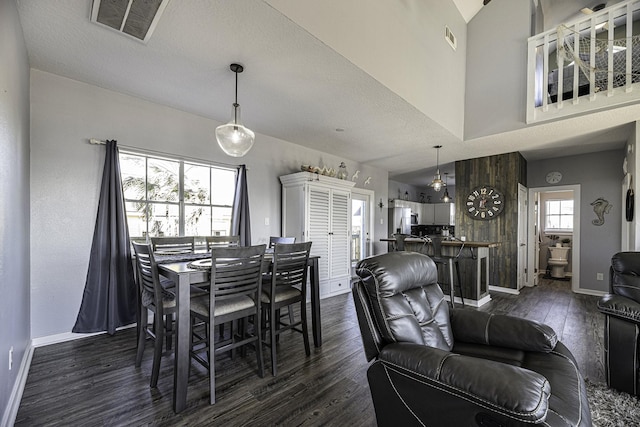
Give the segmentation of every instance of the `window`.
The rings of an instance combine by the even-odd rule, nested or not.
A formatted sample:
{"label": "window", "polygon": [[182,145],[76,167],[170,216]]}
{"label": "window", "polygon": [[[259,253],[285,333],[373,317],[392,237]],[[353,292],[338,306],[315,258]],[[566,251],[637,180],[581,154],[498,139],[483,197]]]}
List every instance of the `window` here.
{"label": "window", "polygon": [[573,231],[573,200],[547,200],[545,204],[546,209],[545,214],[545,231],[552,231],[556,232],[561,231]]}
{"label": "window", "polygon": [[235,170],[176,159],[155,157],[127,152],[120,152],[121,174],[130,238],[143,238],[155,236],[182,236],[229,235],[236,176]]}

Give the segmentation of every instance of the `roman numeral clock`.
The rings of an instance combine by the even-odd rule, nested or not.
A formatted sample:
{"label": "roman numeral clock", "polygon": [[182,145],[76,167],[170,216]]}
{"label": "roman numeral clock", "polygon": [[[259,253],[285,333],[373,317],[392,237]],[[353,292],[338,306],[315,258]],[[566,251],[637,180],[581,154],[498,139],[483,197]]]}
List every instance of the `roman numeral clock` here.
{"label": "roman numeral clock", "polygon": [[466,198],[466,210],[467,215],[476,220],[490,220],[498,216],[504,210],[504,195],[494,187],[485,185],[474,188]]}

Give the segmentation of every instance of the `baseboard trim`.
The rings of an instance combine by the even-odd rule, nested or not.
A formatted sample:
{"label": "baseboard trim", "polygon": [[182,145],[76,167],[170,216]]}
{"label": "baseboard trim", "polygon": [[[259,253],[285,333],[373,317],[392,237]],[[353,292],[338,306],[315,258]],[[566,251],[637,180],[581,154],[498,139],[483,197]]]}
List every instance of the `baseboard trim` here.
{"label": "baseboard trim", "polygon": [[[478,308],[487,303],[491,301],[491,297],[487,293],[487,295],[480,299],[481,300],[477,300],[466,298],[465,297],[464,302],[465,306],[470,306]],[[457,303],[462,304],[462,301],[460,297],[454,297],[454,302]],[[450,297],[446,294],[444,297],[446,301],[450,301]]]}
{"label": "baseboard trim", "polygon": [[602,291],[592,290],[581,288],[577,288],[579,289],[574,290],[574,293],[601,297],[607,294],[609,292]]}
{"label": "baseboard trim", "polygon": [[26,383],[34,351],[33,345],[29,345],[25,351],[16,380],[13,387],[9,400],[1,421],[0,425],[4,427],[13,426],[15,422]]}
{"label": "baseboard trim", "polygon": [[504,293],[515,295],[519,295],[520,291],[516,289],[489,285],[489,291],[492,291]]}
{"label": "baseboard trim", "polygon": [[[32,346],[36,348],[63,342],[71,341],[98,335],[105,334],[106,330],[101,332],[91,333],[78,333],[68,332],[52,335],[36,338],[32,340]],[[136,326],[134,322],[133,324],[128,325],[117,328],[116,331],[127,329]]]}

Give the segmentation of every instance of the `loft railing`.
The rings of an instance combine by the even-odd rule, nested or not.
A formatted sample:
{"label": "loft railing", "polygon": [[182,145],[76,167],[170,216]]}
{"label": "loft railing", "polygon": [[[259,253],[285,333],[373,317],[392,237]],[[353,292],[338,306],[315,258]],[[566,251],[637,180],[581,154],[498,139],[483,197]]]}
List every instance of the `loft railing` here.
{"label": "loft railing", "polygon": [[554,29],[528,38],[528,70],[527,123],[539,122],[614,106],[640,101],[640,0],[634,0],[620,3]]}

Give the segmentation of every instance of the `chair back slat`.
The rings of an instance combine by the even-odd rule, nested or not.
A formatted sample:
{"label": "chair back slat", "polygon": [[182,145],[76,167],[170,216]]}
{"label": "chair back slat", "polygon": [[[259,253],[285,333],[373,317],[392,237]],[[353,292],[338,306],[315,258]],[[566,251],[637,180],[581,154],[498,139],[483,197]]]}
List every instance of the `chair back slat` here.
{"label": "chair back slat", "polygon": [[195,240],[193,236],[180,236],[178,237],[151,237],[152,248],[154,252],[187,253],[193,253],[195,248]]}
{"label": "chair back slat", "polygon": [[231,236],[206,236],[205,240],[206,246],[207,251],[211,251],[212,248],[219,247],[234,247],[239,246],[239,240],[240,240],[238,235],[233,235]]}
{"label": "chair back slat", "polygon": [[273,248],[276,244],[282,244],[282,243],[286,244],[290,244],[295,243],[296,238],[294,237],[289,237],[271,236],[270,239],[269,244],[269,248]]}
{"label": "chair back slat", "polygon": [[229,298],[241,295],[255,296],[260,292],[263,260],[266,245],[257,245],[259,246],[241,247],[230,247],[212,248],[212,259],[211,280],[212,298],[220,299]]}
{"label": "chair back slat", "polygon": [[274,249],[272,269],[272,280],[275,281],[275,286],[301,286],[303,290],[306,288],[307,268],[311,242],[304,243],[284,244],[277,244]]}
{"label": "chair back slat", "polygon": [[138,274],[139,285],[141,294],[146,292],[154,296],[154,305],[158,305],[158,301],[162,301],[162,289],[160,283],[157,265],[155,261],[154,255],[150,245],[142,243],[132,242],[133,247],[136,257],[136,263]]}

